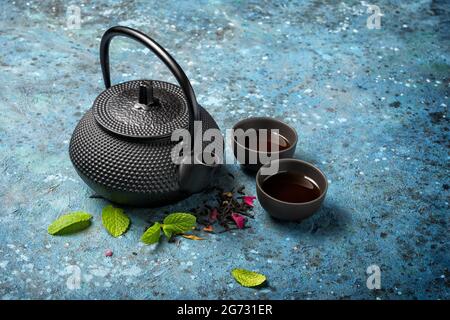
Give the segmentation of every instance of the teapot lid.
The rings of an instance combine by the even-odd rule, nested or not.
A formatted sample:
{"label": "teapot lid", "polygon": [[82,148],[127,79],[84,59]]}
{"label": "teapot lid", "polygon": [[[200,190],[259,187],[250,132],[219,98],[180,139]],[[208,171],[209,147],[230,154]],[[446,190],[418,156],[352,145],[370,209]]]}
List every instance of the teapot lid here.
{"label": "teapot lid", "polygon": [[189,113],[187,101],[183,92],[179,86],[169,83],[161,81],[149,80],[136,80],[114,85],[103,91],[94,102],[93,111],[96,121],[105,129],[116,134],[127,137],[153,139],[169,138],[173,131],[180,128],[188,128],[189,124]]}

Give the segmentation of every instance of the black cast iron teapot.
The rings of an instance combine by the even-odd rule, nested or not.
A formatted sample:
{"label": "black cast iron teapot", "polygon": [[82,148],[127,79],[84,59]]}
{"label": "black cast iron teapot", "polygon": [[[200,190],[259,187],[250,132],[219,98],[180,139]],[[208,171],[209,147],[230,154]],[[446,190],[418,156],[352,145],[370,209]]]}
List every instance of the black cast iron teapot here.
{"label": "black cast iron teapot", "polygon": [[[178,129],[188,129],[192,138],[190,146],[191,156],[194,148],[194,121],[202,121],[202,131],[218,127],[211,115],[197,103],[193,89],[186,75],[176,61],[161,46],[148,36],[136,30],[121,26],[115,26],[106,31],[101,39],[100,50],[100,61],[106,89],[96,99],[91,109],[87,111],[74,130],[69,147],[70,158],[79,175],[98,195],[117,203],[135,206],[157,206],[180,200],[205,188],[216,165],[193,165],[186,161],[174,162],[171,153],[179,142],[171,140],[171,134]],[[109,45],[114,36],[124,36],[136,40],[152,51],[170,70],[178,82],[179,86],[167,82],[152,80],[135,80],[111,86],[109,62]]]}

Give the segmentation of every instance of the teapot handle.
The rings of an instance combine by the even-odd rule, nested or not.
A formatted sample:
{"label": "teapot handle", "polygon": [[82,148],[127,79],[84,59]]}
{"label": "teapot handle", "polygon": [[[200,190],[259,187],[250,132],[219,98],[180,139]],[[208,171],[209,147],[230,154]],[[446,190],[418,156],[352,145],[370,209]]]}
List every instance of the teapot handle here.
{"label": "teapot handle", "polygon": [[112,38],[116,36],[124,36],[130,38],[139,42],[145,46],[150,50],[167,66],[178,82],[187,100],[190,117],[189,118],[189,129],[191,136],[191,148],[194,149],[194,121],[200,119],[199,115],[198,104],[191,84],[183,70],[169,53],[155,41],[143,33],[132,28],[121,26],[115,26],[107,30],[102,37],[100,47],[100,60],[103,77],[106,89],[111,87],[109,56],[109,48]]}

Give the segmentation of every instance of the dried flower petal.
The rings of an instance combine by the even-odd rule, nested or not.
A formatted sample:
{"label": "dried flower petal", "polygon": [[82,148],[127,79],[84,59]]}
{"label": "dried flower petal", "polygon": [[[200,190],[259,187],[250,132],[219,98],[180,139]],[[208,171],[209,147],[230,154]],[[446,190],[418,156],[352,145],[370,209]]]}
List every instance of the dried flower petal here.
{"label": "dried flower petal", "polygon": [[251,206],[253,206],[253,203],[256,198],[255,196],[244,196],[243,198],[243,202],[248,205]]}
{"label": "dried flower petal", "polygon": [[183,237],[191,240],[204,240],[206,239],[193,235],[182,234]]}
{"label": "dried flower petal", "polygon": [[105,256],[107,257],[111,257],[113,254],[112,250],[108,249],[105,251]]}
{"label": "dried flower petal", "polygon": [[245,225],[245,218],[243,216],[233,212],[231,216],[234,221],[239,229],[243,229]]}
{"label": "dried flower petal", "polygon": [[205,227],[204,226],[203,231],[208,232],[213,232],[213,227],[210,225]]}
{"label": "dried flower petal", "polygon": [[210,211],[209,216],[209,220],[212,222],[216,221],[218,218],[218,210],[215,208],[214,208]]}

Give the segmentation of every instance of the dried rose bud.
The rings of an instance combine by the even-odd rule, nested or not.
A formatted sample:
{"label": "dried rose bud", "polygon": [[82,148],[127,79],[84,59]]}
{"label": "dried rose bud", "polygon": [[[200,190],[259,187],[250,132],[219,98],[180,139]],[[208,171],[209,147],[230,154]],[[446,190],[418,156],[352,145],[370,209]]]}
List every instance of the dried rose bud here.
{"label": "dried rose bud", "polygon": [[248,205],[251,206],[253,206],[253,203],[256,198],[255,196],[244,196],[243,198],[243,202]]}
{"label": "dried rose bud", "polygon": [[245,218],[243,216],[236,213],[232,213],[232,218],[236,224],[239,229],[243,229],[245,226]]}
{"label": "dried rose bud", "polygon": [[216,208],[214,208],[210,211],[209,216],[209,218],[210,222],[213,222],[217,220],[218,218],[218,212]]}

